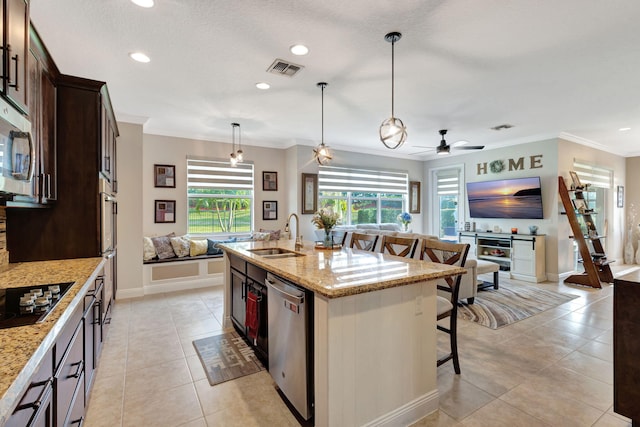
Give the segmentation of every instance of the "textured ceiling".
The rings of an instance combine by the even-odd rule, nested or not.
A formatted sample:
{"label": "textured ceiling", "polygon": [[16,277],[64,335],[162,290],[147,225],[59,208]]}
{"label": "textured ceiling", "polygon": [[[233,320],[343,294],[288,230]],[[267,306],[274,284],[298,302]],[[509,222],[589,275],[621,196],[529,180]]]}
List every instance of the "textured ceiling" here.
{"label": "textured ceiling", "polygon": [[[143,123],[146,133],[231,142],[231,122],[240,122],[244,144],[287,148],[293,144],[314,145],[320,142],[321,94],[315,83],[326,80],[324,142],[336,149],[426,159],[419,146],[437,146],[439,129],[449,128],[448,141],[466,140],[492,148],[560,136],[625,156],[640,155],[640,32],[637,21],[640,14],[639,0],[441,0],[437,1],[417,0],[246,0],[224,1],[200,0],[156,0],[156,7],[143,9],[126,0],[31,0],[31,17],[62,73],[107,81],[118,120]],[[377,135],[379,124],[391,114],[391,45],[383,40],[388,31],[399,31],[404,35],[396,45],[395,114],[407,125],[409,137],[402,149],[392,151],[384,148]],[[306,67],[293,78],[267,74],[266,69],[277,57]],[[127,53],[141,50],[153,59],[148,65],[132,62]],[[294,43],[305,43],[310,49],[309,55],[297,57],[288,51]],[[515,127],[497,132],[489,128],[507,122]],[[261,91],[254,87],[260,81],[270,82],[271,90]],[[623,127],[633,128],[625,133],[617,130]]]}

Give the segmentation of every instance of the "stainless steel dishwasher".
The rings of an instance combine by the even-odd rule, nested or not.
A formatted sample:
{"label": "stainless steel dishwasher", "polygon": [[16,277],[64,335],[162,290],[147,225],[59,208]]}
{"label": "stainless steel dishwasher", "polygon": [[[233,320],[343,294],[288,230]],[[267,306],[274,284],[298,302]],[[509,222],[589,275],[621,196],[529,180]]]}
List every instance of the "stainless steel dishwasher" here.
{"label": "stainless steel dishwasher", "polygon": [[267,272],[266,284],[268,288],[268,326],[269,348],[269,372],[285,397],[305,421],[313,417],[313,345],[312,332],[313,293]]}

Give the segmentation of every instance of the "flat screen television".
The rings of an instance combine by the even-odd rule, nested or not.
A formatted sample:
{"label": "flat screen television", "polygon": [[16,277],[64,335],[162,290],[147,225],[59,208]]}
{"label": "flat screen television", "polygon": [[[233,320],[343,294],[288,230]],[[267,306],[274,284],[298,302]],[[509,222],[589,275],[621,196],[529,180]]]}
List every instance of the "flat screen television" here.
{"label": "flat screen television", "polygon": [[501,218],[534,219],[543,219],[543,212],[540,177],[533,177],[477,182],[470,182],[466,184],[470,218]]}

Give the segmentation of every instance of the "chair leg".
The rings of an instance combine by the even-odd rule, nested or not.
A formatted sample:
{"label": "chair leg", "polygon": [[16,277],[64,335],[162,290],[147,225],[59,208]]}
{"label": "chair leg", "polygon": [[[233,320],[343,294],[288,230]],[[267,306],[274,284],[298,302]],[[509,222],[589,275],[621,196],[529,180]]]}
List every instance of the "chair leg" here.
{"label": "chair leg", "polygon": [[494,277],[494,289],[499,289],[499,271],[498,273],[497,271],[493,273]]}
{"label": "chair leg", "polygon": [[453,358],[454,370],[457,375],[461,373],[459,362],[457,344],[457,313],[454,312],[451,317],[450,326],[450,342],[452,358]]}
{"label": "chair leg", "polygon": [[467,302],[469,306],[470,305],[474,304],[475,298],[476,297],[471,297],[467,298]]}

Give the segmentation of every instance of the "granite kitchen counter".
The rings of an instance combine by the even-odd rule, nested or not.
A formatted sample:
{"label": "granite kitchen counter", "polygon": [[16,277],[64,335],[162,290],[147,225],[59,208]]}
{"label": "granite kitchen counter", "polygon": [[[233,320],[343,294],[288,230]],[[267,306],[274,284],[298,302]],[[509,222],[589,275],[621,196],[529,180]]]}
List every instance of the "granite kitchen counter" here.
{"label": "granite kitchen counter", "polygon": [[0,272],[0,288],[7,288],[69,282],[75,282],[42,322],[37,324],[5,329],[0,329],[0,426],[4,424],[28,386],[32,376],[41,363],[43,357],[50,350],[74,309],[83,302],[84,289],[92,283],[105,261],[103,258],[85,258],[77,259],[33,262],[10,264],[8,269]]}
{"label": "granite kitchen counter", "polygon": [[[361,251],[348,248],[337,250],[315,249],[315,242],[305,241],[302,249],[296,249],[294,240],[279,240],[264,242],[243,242],[219,244],[223,249],[255,265],[293,282],[327,298],[337,298],[425,281],[430,281],[466,272],[467,269],[425,261],[397,257],[385,254]],[[251,250],[279,248],[285,251],[295,252],[301,255],[296,257],[272,258],[256,254]]]}

